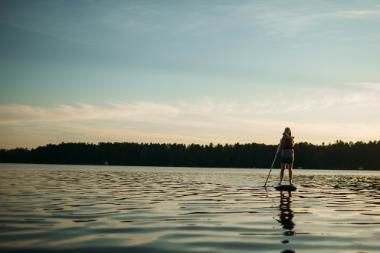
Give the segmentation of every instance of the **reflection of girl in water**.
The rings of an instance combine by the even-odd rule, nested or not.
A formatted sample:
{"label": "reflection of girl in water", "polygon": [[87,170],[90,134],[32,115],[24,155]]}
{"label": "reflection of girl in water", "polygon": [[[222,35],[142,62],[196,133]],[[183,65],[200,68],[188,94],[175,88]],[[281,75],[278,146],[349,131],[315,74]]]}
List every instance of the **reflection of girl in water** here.
{"label": "reflection of girl in water", "polygon": [[287,230],[286,235],[294,235],[294,231],[292,231],[295,226],[295,224],[292,220],[294,216],[293,212],[291,208],[291,194],[289,191],[287,196],[281,191],[279,210],[280,210],[279,218],[281,218],[277,221],[281,223],[283,228]]}

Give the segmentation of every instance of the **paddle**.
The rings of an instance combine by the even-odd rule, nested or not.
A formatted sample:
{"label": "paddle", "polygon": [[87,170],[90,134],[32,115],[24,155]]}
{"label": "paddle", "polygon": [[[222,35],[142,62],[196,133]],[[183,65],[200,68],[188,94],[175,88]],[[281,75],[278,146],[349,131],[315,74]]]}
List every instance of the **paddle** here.
{"label": "paddle", "polygon": [[266,181],[264,185],[264,187],[266,187],[270,174],[274,165],[278,154],[280,149],[281,143],[282,142],[280,142],[277,148],[273,161],[271,165],[270,170],[266,179]]}

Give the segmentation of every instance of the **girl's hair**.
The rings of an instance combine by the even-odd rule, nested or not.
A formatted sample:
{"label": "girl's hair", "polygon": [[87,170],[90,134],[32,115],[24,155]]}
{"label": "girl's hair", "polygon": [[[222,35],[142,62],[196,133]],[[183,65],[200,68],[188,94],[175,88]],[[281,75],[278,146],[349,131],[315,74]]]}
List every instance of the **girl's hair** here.
{"label": "girl's hair", "polygon": [[287,133],[290,137],[291,135],[291,131],[289,127],[286,127],[284,131],[284,133]]}

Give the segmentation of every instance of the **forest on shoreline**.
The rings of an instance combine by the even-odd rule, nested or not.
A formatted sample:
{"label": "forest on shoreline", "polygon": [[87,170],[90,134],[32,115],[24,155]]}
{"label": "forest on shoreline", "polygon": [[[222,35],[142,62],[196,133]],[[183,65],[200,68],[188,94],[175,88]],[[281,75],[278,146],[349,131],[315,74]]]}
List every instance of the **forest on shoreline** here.
{"label": "forest on shoreline", "polygon": [[[150,166],[206,167],[251,168],[269,168],[278,146],[254,143],[242,144],[210,144],[206,145],[192,144],[188,145],[182,144],[143,143],[123,142],[116,142],[112,143],[72,143],[50,144],[31,149],[22,148],[8,149],[0,149],[0,163],[31,163],[54,164],[81,164],[98,165],[102,164],[115,165]],[[380,170],[380,141],[360,142],[350,142],[336,141],[335,143],[318,145],[304,142],[295,144],[295,151],[296,157],[294,167],[308,169],[357,169]],[[276,166],[280,165],[277,158]]]}

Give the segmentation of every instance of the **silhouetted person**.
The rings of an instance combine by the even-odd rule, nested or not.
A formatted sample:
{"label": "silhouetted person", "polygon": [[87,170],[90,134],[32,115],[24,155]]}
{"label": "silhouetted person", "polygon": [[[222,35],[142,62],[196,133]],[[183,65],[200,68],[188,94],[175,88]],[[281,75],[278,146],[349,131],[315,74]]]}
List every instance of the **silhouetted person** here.
{"label": "silhouetted person", "polygon": [[284,131],[283,136],[280,143],[280,151],[281,165],[280,180],[279,184],[281,184],[283,179],[284,174],[284,170],[287,169],[289,173],[289,183],[292,184],[292,179],[293,175],[292,171],[294,159],[294,138],[291,133],[290,127],[286,127]]}

